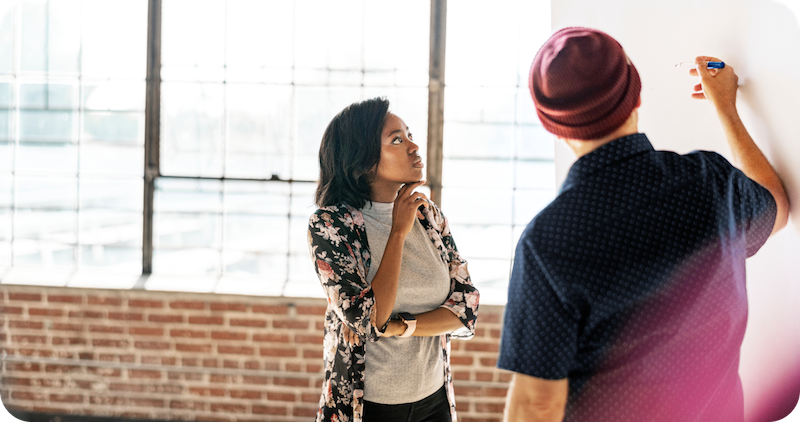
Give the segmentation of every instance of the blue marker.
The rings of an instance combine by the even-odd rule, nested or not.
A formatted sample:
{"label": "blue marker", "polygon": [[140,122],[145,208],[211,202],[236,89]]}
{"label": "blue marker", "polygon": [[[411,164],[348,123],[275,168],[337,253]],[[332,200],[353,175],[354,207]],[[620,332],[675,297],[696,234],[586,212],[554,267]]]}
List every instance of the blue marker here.
{"label": "blue marker", "polygon": [[[707,69],[721,69],[725,67],[725,63],[721,61],[717,62],[718,61],[708,61],[707,64]],[[693,62],[682,62],[675,65],[676,68],[689,67],[693,68],[696,67],[696,63],[692,61]]]}

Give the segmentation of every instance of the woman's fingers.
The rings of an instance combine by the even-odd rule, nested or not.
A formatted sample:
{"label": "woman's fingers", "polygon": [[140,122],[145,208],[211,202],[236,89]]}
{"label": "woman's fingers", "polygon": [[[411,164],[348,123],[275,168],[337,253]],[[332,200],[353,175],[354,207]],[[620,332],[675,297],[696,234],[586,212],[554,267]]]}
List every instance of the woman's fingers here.
{"label": "woman's fingers", "polygon": [[350,345],[359,345],[360,343],[360,338],[351,330],[346,326],[344,324],[342,327],[343,333],[343,337],[345,342]]}

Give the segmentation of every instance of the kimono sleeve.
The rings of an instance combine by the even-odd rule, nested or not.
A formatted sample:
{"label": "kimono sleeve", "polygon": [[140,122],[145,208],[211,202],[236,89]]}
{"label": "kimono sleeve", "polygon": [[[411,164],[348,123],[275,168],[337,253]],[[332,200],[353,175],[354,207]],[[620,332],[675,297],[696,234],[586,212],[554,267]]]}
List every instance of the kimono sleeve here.
{"label": "kimono sleeve", "polygon": [[376,311],[376,305],[373,291],[366,280],[366,268],[365,261],[369,260],[369,252],[356,233],[358,229],[353,221],[353,215],[349,212],[338,209],[320,209],[309,218],[308,241],[315,269],[327,298],[329,307],[350,330],[370,341],[376,341],[382,334],[371,323]]}
{"label": "kimono sleeve", "polygon": [[451,283],[449,297],[441,307],[448,309],[458,317],[464,326],[454,331],[450,334],[453,338],[468,339],[474,337],[475,325],[477,319],[480,295],[478,290],[472,284],[466,262],[459,253],[450,231],[448,220],[440,210],[431,201],[431,206],[427,207],[428,213],[427,219],[440,234],[442,245],[436,245],[444,249],[444,259],[447,264]]}

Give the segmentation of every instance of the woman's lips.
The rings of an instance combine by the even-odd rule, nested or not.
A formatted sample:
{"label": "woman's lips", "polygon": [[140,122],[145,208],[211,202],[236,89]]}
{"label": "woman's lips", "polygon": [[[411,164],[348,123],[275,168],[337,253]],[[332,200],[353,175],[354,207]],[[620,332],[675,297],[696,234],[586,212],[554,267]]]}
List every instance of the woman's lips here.
{"label": "woman's lips", "polygon": [[412,167],[419,168],[424,168],[424,165],[422,161],[420,160],[421,161],[414,162],[412,165]]}

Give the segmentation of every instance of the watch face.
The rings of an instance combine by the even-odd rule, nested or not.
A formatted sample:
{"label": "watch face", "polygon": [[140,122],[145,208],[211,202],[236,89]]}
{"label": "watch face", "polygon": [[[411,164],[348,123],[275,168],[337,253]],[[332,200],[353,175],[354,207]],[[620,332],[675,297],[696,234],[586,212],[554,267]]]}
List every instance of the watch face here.
{"label": "watch face", "polygon": [[411,314],[407,312],[401,312],[397,315],[405,321],[409,321],[416,320],[416,318]]}

